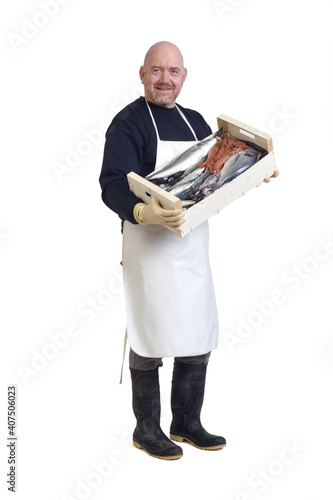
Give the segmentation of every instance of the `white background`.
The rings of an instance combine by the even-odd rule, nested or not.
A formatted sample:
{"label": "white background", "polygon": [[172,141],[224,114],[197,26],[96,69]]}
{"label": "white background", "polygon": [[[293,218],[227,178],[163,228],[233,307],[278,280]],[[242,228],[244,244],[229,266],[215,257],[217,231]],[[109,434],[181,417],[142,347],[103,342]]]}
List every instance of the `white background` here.
{"label": "white background", "polygon": [[[228,0],[142,1],[72,0],[52,3],[32,0],[1,3],[1,187],[0,236],[1,282],[1,496],[7,493],[7,384],[17,384],[17,499],[131,498],[143,499],[148,497],[241,500],[295,498],[305,500],[332,499],[332,371],[333,366],[332,273],[333,269],[332,186],[332,5],[330,0]],[[211,220],[211,258],[220,318],[220,343],[210,362],[202,420],[210,432],[223,433],[229,445],[221,452],[205,452],[183,445],[184,458],[171,463],[154,459],[130,446],[135,417],[132,413],[130,378],[126,360],[123,385],[119,384],[125,318],[121,277],[121,239],[119,219],[101,201],[98,179],[102,161],[105,129],[117,111],[142,94],[138,72],[147,48],[160,39],[175,42],[182,50],[189,75],[178,102],[201,112],[214,130],[218,114],[223,113],[272,134],[280,177],[253,190]],[[172,360],[166,360],[161,373],[162,427],[167,434],[171,416],[169,405]]]}

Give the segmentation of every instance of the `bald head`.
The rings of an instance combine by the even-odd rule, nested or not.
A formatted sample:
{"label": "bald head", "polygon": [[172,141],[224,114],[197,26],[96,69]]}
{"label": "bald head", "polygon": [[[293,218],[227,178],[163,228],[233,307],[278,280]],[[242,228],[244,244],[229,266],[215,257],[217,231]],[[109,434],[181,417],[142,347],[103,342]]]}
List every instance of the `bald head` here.
{"label": "bald head", "polygon": [[149,49],[145,57],[143,66],[140,69],[140,78],[145,90],[145,96],[148,101],[163,107],[170,108],[174,107],[176,99],[179,94],[187,75],[187,71],[184,67],[182,54],[177,46],[167,41],[163,41],[155,44]]}
{"label": "bald head", "polygon": [[151,46],[147,52],[145,57],[143,66],[146,68],[147,63],[152,56],[161,49],[164,52],[169,52],[174,54],[180,58],[182,67],[184,70],[184,64],[183,57],[178,47],[170,42],[166,41],[160,41]]}

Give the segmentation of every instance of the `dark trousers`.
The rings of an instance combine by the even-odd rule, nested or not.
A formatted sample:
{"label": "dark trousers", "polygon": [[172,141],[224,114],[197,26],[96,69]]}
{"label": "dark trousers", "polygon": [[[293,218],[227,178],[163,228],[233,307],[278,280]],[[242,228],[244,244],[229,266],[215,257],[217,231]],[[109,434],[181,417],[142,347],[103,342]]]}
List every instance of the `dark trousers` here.
{"label": "dark trousers", "polygon": [[[159,367],[163,366],[162,358],[155,358],[143,357],[137,354],[130,348],[129,359],[129,364],[130,368],[137,370],[153,370]],[[207,364],[209,360],[211,352],[200,355],[195,356],[181,357],[175,357],[178,361],[189,364]]]}

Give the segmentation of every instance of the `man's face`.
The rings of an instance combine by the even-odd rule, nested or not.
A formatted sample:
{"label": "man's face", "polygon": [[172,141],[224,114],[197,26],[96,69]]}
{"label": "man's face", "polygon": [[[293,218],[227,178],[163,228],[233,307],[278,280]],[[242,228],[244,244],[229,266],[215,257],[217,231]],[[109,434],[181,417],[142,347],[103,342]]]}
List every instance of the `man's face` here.
{"label": "man's face", "polygon": [[182,57],[178,50],[174,47],[169,45],[163,45],[155,48],[148,54],[145,66],[140,67],[140,75],[141,81],[144,85],[146,99],[151,102],[163,107],[170,108],[174,107],[175,102],[181,90],[183,84],[186,78],[187,72],[183,65]]}

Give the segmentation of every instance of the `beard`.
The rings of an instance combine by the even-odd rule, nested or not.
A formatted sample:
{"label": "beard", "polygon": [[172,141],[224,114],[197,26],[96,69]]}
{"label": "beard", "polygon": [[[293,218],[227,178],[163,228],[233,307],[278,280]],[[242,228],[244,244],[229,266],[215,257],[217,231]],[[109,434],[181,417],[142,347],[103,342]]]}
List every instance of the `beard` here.
{"label": "beard", "polygon": [[172,91],[168,94],[164,95],[160,93],[157,90],[153,89],[151,91],[147,91],[147,98],[152,102],[163,107],[167,107],[173,104],[178,96],[179,92],[177,94]]}

